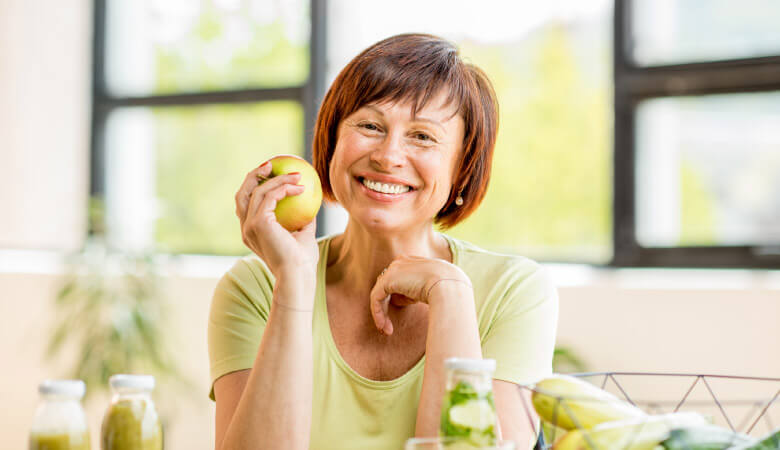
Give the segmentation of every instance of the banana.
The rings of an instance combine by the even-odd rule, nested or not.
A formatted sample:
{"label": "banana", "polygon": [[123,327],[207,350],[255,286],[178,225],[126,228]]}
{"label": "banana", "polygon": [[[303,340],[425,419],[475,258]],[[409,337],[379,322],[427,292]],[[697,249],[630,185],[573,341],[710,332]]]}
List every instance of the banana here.
{"label": "banana", "polygon": [[689,412],[681,412],[641,417],[604,423],[597,425],[590,429],[578,429],[570,431],[554,444],[553,450],[654,450],[668,438],[672,430],[678,428],[706,426],[708,422],[705,417],[697,413]]}
{"label": "banana", "polygon": [[598,424],[605,422],[626,419],[647,417],[642,410],[587,382],[575,377],[557,374],[537,382],[532,395],[532,401],[536,411],[542,419],[559,427],[569,430],[580,428],[590,428]]}

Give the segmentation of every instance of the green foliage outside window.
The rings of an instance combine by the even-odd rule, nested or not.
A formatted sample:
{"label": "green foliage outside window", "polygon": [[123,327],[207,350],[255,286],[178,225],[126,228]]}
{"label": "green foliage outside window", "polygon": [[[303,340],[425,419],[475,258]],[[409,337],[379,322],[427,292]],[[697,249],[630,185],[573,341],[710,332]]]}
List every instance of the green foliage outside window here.
{"label": "green foliage outside window", "polygon": [[277,153],[303,154],[302,109],[296,102],[269,102],[249,105],[220,105],[191,108],[161,108],[155,111],[157,142],[157,170],[158,218],[155,231],[158,250],[173,253],[241,254],[249,252],[242,242],[238,220],[235,214],[234,196],[249,171]]}
{"label": "green foliage outside window", "polygon": [[240,11],[228,13],[204,3],[204,9],[185,37],[170,44],[160,43],[156,44],[156,82],[155,93],[162,93],[186,91],[206,91],[264,86],[272,87],[298,85],[306,81],[309,70],[308,39],[301,43],[287,38],[284,22],[259,23]]}
{"label": "green foliage outside window", "polygon": [[[500,127],[489,191],[482,205],[472,217],[452,230],[452,234],[496,250],[525,254],[540,259],[574,260],[605,263],[611,255],[611,212],[610,207],[611,171],[610,85],[607,76],[590,76],[579,63],[566,29],[552,26],[527,45],[525,52],[514,58],[515,46],[496,47],[462,46],[462,54],[486,71],[494,84],[500,103]],[[609,55],[605,53],[592,55],[600,59],[590,64],[607,66]]]}

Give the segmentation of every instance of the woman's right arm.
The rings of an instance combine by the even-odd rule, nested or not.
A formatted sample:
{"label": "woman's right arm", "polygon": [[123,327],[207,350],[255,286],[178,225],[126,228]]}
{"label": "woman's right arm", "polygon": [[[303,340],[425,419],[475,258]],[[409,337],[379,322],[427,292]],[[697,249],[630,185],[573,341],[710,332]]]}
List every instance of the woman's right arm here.
{"label": "woman's right arm", "polygon": [[249,173],[236,198],[236,212],[240,220],[244,242],[266,262],[276,279],[270,313],[252,369],[235,372],[220,377],[214,385],[217,408],[216,417],[216,449],[280,448],[289,449],[306,449],[309,443],[312,402],[312,314],[316,282],[316,270],[319,253],[314,235],[314,221],[299,231],[290,233],[279,225],[274,214],[276,203],[287,195],[298,195],[304,187],[293,184],[299,179],[299,175],[284,175],[275,177],[257,186],[257,174],[268,176],[271,167],[268,163]]}

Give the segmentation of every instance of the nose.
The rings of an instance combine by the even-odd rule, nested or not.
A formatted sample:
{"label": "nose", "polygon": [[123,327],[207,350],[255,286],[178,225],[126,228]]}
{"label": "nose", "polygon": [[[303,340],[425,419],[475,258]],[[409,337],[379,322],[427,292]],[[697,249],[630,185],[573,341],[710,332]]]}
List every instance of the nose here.
{"label": "nose", "polygon": [[389,170],[395,168],[402,167],[406,158],[406,153],[403,147],[403,141],[401,136],[390,133],[377,146],[370,154],[370,160],[373,167],[378,170]]}

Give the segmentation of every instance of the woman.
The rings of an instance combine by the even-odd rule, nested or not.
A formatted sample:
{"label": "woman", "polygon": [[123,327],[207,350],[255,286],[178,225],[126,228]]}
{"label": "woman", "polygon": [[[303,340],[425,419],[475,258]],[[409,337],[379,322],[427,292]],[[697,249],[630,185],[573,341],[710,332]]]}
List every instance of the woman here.
{"label": "woman", "polygon": [[216,448],[399,449],[410,436],[437,436],[444,385],[444,360],[452,356],[497,359],[494,393],[503,438],[530,445],[535,438],[516,384],[534,381],[550,372],[557,315],[557,293],[536,263],[524,258],[491,253],[435,231],[434,224],[447,228],[463,220],[479,205],[486,191],[497,129],[497,103],[490,83],[479,69],[463,62],[452,44],[431,35],[410,34],[391,37],[368,48],[343,69],[323,100],[315,131],[313,158],[327,200],[339,203],[350,215],[343,234],[315,239],[314,222],[292,234],[277,224],[273,211],[277,200],[303,192],[296,174],[278,176],[258,186],[258,175],[270,174],[268,161],[248,174],[235,199],[244,241],[256,255],[242,259],[222,278],[215,291],[209,322],[209,345],[216,412]]}

